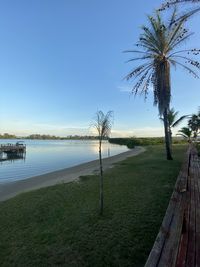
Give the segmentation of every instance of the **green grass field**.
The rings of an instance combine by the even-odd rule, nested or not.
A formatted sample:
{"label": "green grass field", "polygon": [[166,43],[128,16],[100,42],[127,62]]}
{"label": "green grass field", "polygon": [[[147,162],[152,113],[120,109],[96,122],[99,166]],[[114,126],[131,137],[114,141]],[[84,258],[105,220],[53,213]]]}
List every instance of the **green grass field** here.
{"label": "green grass field", "polygon": [[80,182],[74,182],[67,184],[63,184],[23,194],[4,202],[0,203],[0,266],[4,267],[17,266],[35,267],[58,266],[80,266],[103,267],[118,266],[122,267],[133,266],[143,266],[157,234],[164,215],[186,150],[186,146],[178,145],[174,147],[174,161],[165,161],[165,152],[163,146],[156,146],[148,147],[145,153],[121,162],[105,173],[105,181],[104,185],[105,203],[104,214],[101,218],[98,214],[99,181],[97,176],[82,177]]}

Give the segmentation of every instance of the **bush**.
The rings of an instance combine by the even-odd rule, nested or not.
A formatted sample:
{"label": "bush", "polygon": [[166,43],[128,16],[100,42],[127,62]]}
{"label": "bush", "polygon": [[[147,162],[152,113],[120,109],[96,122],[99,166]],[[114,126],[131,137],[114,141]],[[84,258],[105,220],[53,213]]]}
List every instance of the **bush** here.
{"label": "bush", "polygon": [[[142,146],[153,145],[157,145],[164,144],[165,140],[164,141],[164,137],[155,137],[149,138],[151,137],[141,138],[132,137],[128,138],[110,138],[109,141],[111,143],[122,145],[126,145],[130,149],[135,147],[136,146]],[[173,144],[181,144],[188,143],[184,140],[179,138],[174,137],[176,138],[173,138]]]}
{"label": "bush", "polygon": [[122,145],[126,145],[129,148],[134,148],[136,146],[144,146],[149,145],[162,144],[164,143],[164,139],[163,137],[153,138],[139,138],[131,137],[129,138],[110,138],[109,141],[111,143]]}

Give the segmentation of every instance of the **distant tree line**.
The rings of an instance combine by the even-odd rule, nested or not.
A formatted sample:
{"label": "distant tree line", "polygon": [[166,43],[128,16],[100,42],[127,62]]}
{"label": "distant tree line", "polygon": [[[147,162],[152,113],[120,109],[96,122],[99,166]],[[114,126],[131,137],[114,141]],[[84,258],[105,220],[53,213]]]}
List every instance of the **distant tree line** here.
{"label": "distant tree line", "polygon": [[90,136],[84,135],[86,136],[76,135],[70,135],[66,137],[62,137],[51,135],[31,134],[33,135],[30,135],[24,138],[26,139],[30,139],[45,140],[97,140],[98,138],[98,136]]}
{"label": "distant tree line", "polygon": [[[61,137],[53,135],[37,134],[32,134],[28,136],[22,137],[17,136],[12,134],[4,133],[5,134],[0,134],[0,139],[25,139],[42,140],[98,140],[98,136],[90,136],[84,135],[86,136],[76,135],[70,135],[66,137]],[[106,139],[105,137],[104,140]]]}
{"label": "distant tree line", "polygon": [[63,140],[67,138],[68,137],[60,137],[53,135],[37,134],[32,134],[24,138],[27,139],[42,140]]}
{"label": "distant tree line", "polygon": [[0,139],[16,139],[17,137],[16,136],[12,134],[4,133],[5,134],[0,134]]}

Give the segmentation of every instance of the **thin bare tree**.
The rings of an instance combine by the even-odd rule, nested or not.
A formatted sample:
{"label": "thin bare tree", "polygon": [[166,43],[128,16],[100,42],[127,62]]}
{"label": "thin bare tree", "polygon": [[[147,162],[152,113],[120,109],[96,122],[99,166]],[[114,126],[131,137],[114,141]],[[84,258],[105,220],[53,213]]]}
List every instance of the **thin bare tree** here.
{"label": "thin bare tree", "polygon": [[109,135],[110,135],[113,122],[113,113],[112,111],[108,111],[105,115],[102,111],[98,111],[96,114],[96,116],[93,125],[94,129],[97,131],[99,143],[99,159],[100,177],[100,187],[99,206],[99,211],[101,216],[103,213],[104,202],[103,187],[103,172],[102,153],[102,141],[109,137]]}

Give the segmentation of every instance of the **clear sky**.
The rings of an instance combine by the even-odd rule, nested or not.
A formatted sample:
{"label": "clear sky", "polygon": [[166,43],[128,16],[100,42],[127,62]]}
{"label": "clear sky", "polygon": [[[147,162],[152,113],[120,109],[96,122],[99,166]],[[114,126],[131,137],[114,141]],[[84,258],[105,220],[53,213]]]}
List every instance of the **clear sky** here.
{"label": "clear sky", "polygon": [[[154,8],[159,7],[162,1],[156,0],[152,1],[142,0],[138,1],[132,0],[17,0],[0,0],[0,7],[0,133],[8,132],[19,135],[27,135],[32,133],[51,134],[66,136],[70,134],[90,134],[89,128],[95,113],[99,110],[105,111],[114,110],[114,123],[112,136],[163,136],[163,127],[159,120],[157,107],[153,107],[153,95],[151,91],[146,102],[139,96],[135,98],[130,95],[131,84],[122,79],[134,66],[125,62],[131,55],[121,53],[127,49],[131,49],[138,39],[140,32],[140,26],[147,23],[146,14],[152,14]],[[185,72],[177,69],[172,71],[172,106],[182,115],[197,112],[200,98],[200,80],[195,79]],[[185,46],[191,48],[200,48],[200,15],[196,15],[187,25],[195,34]]]}

